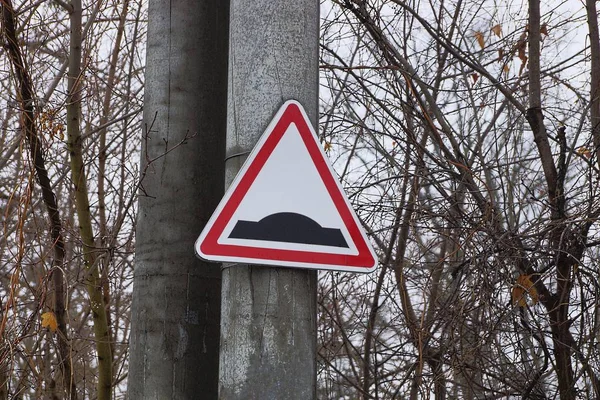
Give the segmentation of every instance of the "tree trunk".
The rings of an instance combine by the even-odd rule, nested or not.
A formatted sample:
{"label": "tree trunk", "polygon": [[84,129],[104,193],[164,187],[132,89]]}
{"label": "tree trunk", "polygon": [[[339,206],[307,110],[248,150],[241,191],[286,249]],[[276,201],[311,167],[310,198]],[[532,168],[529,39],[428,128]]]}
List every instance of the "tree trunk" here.
{"label": "tree trunk", "polygon": [[586,0],[586,6],[588,22],[590,49],[591,70],[590,95],[590,114],[592,129],[592,136],[598,164],[600,167],[600,31],[598,25],[598,16],[595,0]]}
{"label": "tree trunk", "polygon": [[[22,112],[21,121],[29,147],[30,158],[34,165],[35,175],[42,192],[42,199],[45,205],[50,225],[49,231],[53,250],[52,270],[53,296],[53,310],[57,323],[58,358],[63,380],[63,386],[68,398],[72,400],[77,399],[77,389],[73,374],[71,359],[71,348],[67,326],[66,313],[67,297],[64,286],[64,276],[63,272],[65,255],[65,245],[61,218],[56,196],[54,192],[46,164],[42,141],[35,122],[34,97],[33,84],[26,65],[25,58],[21,53],[18,43],[15,15],[16,16],[11,0],[6,0],[0,8],[6,45],[12,65],[18,92],[16,96],[20,103]],[[8,396],[7,387],[7,375],[4,364],[0,364],[0,399]],[[0,326],[0,338],[3,330]]]}
{"label": "tree trunk", "polygon": [[138,219],[136,230],[136,259],[132,311],[131,352],[128,390],[130,399],[216,399],[218,387],[218,354],[221,276],[219,265],[202,262],[194,256],[193,244],[223,194],[226,106],[228,18],[229,3],[218,0],[186,1],[151,0],[149,4],[149,15],[141,170],[141,184]]}
{"label": "tree trunk", "polygon": [[98,377],[97,386],[97,392],[98,400],[110,400],[112,396],[112,355],[107,314],[102,293],[102,287],[98,269],[98,258],[88,192],[87,176],[83,153],[83,141],[80,128],[81,112],[82,72],[81,68],[82,52],[82,0],[71,0],[70,27],[70,45],[67,87],[68,91],[67,100],[67,147],[70,157],[70,165],[80,238],[82,243],[83,257],[86,269],[85,282],[89,298],[98,363],[97,372]]}

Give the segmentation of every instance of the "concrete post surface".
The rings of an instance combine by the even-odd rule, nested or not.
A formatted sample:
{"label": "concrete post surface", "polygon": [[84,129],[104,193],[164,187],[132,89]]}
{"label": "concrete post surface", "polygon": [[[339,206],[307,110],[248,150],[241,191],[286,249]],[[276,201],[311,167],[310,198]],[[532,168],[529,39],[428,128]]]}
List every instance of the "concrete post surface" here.
{"label": "concrete post surface", "polygon": [[146,173],[141,186],[136,241],[128,397],[133,400],[172,399],[216,399],[218,395],[218,376],[221,280],[220,265],[204,262],[195,257],[193,245],[223,194],[226,115],[229,2],[220,0],[149,0],[149,12],[143,129],[142,171]]}
{"label": "concrete post surface", "polygon": [[[220,374],[220,399],[299,399],[308,400],[316,398],[316,271],[234,264],[223,269]],[[315,0],[232,0],[231,5],[227,140],[226,186],[230,184],[246,157],[278,109],[286,100],[295,99],[303,105],[316,128],[318,120],[318,70],[319,2]]]}

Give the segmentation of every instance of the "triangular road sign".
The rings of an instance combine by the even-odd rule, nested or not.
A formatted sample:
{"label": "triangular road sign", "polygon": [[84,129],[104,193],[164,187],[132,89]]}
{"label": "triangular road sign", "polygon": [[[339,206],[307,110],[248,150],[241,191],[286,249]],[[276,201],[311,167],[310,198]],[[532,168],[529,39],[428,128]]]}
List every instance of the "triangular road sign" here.
{"label": "triangular road sign", "polygon": [[297,101],[287,101],[278,111],[229,188],[196,242],[195,249],[198,256],[209,261],[232,262],[357,272],[371,272],[377,264],[377,258],[361,226],[318,141],[313,128],[302,106]]}

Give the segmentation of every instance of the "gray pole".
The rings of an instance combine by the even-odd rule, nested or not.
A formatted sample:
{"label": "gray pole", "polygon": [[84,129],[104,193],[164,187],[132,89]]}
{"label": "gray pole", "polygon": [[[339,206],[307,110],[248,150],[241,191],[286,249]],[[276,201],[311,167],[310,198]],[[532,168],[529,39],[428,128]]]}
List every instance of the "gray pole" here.
{"label": "gray pole", "polygon": [[137,226],[128,389],[129,399],[216,399],[218,394],[218,358],[221,276],[220,265],[203,262],[194,256],[193,244],[223,194],[225,146],[229,2],[221,0],[150,0],[149,13],[143,129],[142,171],[147,171],[141,185]]}
{"label": "gray pole", "polygon": [[[221,329],[220,385],[220,399],[297,399],[308,400],[316,398],[316,271],[230,264],[223,269]],[[231,5],[227,141],[226,185],[230,184],[250,151],[280,106],[288,99],[296,99],[303,105],[316,128],[318,119],[318,62],[319,2],[315,0],[232,0]]]}

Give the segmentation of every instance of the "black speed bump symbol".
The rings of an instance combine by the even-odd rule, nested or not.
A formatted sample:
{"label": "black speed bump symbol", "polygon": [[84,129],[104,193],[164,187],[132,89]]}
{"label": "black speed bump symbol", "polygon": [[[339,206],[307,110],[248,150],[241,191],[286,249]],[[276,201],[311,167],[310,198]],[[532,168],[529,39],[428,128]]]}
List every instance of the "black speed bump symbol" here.
{"label": "black speed bump symbol", "polygon": [[258,240],[329,246],[348,248],[348,245],[340,230],[335,228],[325,228],[312,219],[304,215],[290,212],[283,212],[269,215],[257,222],[240,220],[236,224],[228,238],[241,239]]}

